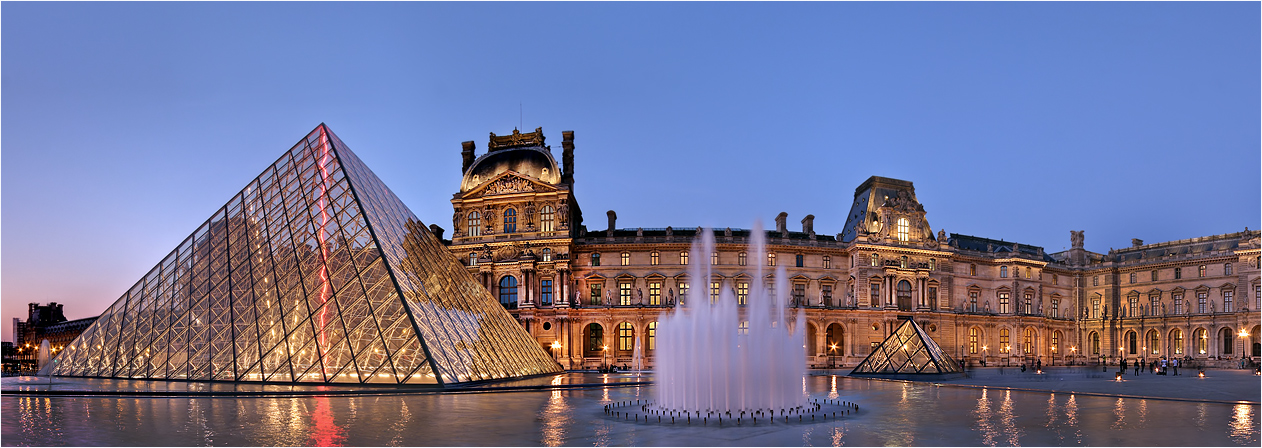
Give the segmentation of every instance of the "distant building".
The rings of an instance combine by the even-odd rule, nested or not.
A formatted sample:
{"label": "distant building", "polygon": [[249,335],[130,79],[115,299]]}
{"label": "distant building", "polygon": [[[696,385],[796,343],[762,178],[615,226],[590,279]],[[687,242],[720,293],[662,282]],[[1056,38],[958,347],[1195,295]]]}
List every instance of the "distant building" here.
{"label": "distant building", "polygon": [[[806,312],[807,365],[846,364],[853,366],[898,327],[900,315],[912,317],[952,357],[969,362],[1116,363],[1119,359],[1190,358],[1206,364],[1262,355],[1259,343],[1259,257],[1262,247],[1257,230],[1146,245],[1136,239],[1132,247],[1100,255],[1084,250],[1082,231],[1071,231],[1071,250],[1049,254],[1038,246],[932,230],[911,182],[873,176],[856,188],[847,221],[836,235],[817,234],[813,214],[802,218],[800,231],[788,229],[784,212],[766,234],[766,259],[753,259],[749,229],[714,228],[716,251],[698,259],[690,259],[689,248],[700,227],[619,229],[611,209],[606,230],[588,231],[574,193],[574,133],[562,132],[562,164],[558,164],[540,129],[533,132],[491,137],[487,154],[475,158],[475,142],[463,142],[462,184],[453,198],[453,226],[449,248],[536,340],[568,368],[592,368],[608,363],[630,365],[638,342],[651,368],[657,320],[690,289],[703,288],[713,300],[726,289],[741,302],[751,288],[770,287],[775,265],[785,265],[794,305]],[[713,273],[710,279],[689,279],[688,264],[710,263]],[[756,263],[764,265],[767,278],[751,278]],[[430,225],[440,239],[443,229]]]}
{"label": "distant building", "polygon": [[76,338],[98,318],[92,317],[70,321],[64,316],[62,303],[50,302],[47,306],[34,303],[28,304],[28,319],[24,321],[13,317],[13,345],[15,353],[11,356],[5,358],[5,371],[30,371],[37,367],[38,349],[42,341],[47,339],[54,354],[57,353]]}

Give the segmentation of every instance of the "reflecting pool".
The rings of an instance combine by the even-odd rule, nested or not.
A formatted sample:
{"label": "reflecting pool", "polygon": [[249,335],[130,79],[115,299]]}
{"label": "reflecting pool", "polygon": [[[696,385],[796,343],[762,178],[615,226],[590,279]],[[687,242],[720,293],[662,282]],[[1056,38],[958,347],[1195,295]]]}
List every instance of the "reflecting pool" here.
{"label": "reflecting pool", "polygon": [[[1259,442],[1259,406],[940,386],[827,376],[806,376],[802,387],[812,398],[844,400],[860,404],[861,412],[840,420],[808,424],[763,424],[743,427],[623,422],[604,415],[601,407],[612,402],[653,398],[653,387],[644,385],[525,391],[387,394],[367,396],[231,397],[54,397],[6,395],[0,398],[3,446],[97,445],[360,446],[437,445],[526,446],[599,445],[742,446],[1025,446],[1103,445],[1108,446],[1257,446]],[[541,386],[571,384],[575,374],[539,379]],[[586,382],[617,381],[627,377],[589,375]]]}

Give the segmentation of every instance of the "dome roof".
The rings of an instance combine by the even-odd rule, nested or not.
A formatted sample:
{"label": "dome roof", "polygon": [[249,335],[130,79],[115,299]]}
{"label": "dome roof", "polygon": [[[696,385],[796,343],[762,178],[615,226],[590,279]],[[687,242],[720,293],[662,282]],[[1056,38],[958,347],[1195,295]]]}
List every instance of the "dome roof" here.
{"label": "dome roof", "polygon": [[518,147],[494,150],[476,159],[465,173],[462,179],[460,193],[467,192],[500,174],[510,170],[539,180],[552,185],[559,184],[561,178],[557,163],[548,150],[541,147]]}

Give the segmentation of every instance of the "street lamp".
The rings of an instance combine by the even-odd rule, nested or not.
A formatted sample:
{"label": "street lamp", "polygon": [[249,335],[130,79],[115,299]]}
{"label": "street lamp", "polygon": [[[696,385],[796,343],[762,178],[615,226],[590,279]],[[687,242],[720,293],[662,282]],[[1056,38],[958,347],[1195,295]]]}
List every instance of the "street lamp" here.
{"label": "street lamp", "polygon": [[[1242,328],[1238,334],[1241,339],[1241,358],[1242,360],[1246,358],[1245,347],[1245,340],[1250,334]],[[1242,367],[1243,369],[1243,362]]]}
{"label": "street lamp", "polygon": [[1055,347],[1054,345],[1050,347],[1052,353],[1051,360],[1051,365],[1055,366],[1054,365],[1056,354],[1056,345]]}
{"label": "street lamp", "polygon": [[830,345],[830,369],[835,368],[835,357],[837,346],[836,342]]}
{"label": "street lamp", "polygon": [[983,354],[981,362],[982,366],[985,367],[986,361],[986,359],[988,355],[988,346],[982,345]]}
{"label": "street lamp", "polygon": [[603,352],[602,357],[602,368],[606,370],[608,369],[607,360],[608,348],[610,348],[606,345],[601,347]]}
{"label": "street lamp", "polygon": [[1004,350],[1005,354],[1005,366],[1010,366],[1011,348],[1010,346],[1005,346],[1003,350]]}
{"label": "street lamp", "polygon": [[[1071,346],[1071,352],[1069,364],[1072,365],[1076,354],[1076,346]],[[1084,363],[1085,365],[1085,360]]]}

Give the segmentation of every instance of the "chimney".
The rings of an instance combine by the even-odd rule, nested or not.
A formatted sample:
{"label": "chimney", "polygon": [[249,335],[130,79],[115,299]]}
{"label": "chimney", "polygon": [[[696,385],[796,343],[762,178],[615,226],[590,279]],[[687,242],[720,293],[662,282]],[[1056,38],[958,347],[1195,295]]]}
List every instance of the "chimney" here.
{"label": "chimney", "polygon": [[616,224],[617,216],[615,210],[610,210],[607,212],[608,222],[608,228],[606,232],[607,237],[613,237]]}
{"label": "chimney", "polygon": [[802,226],[802,232],[808,234],[809,237],[813,239],[815,238],[815,234],[813,230],[813,224],[814,214],[809,214],[801,220]]}
{"label": "chimney", "polygon": [[436,224],[430,224],[429,229],[434,236],[441,242],[443,238],[444,229]]}
{"label": "chimney", "polygon": [[1144,245],[1144,243],[1142,239],[1133,238],[1132,241],[1132,246],[1135,247],[1139,247],[1143,245]]}
{"label": "chimney", "polygon": [[466,141],[462,143],[462,161],[463,159],[462,168],[462,173],[467,172],[469,168],[473,163],[475,159],[475,150],[476,146],[474,141]]}
{"label": "chimney", "polygon": [[782,237],[788,237],[788,232],[786,222],[788,216],[787,212],[782,212],[777,215],[776,220],[776,230],[780,233]]}
{"label": "chimney", "polygon": [[573,141],[574,137],[574,131],[562,131],[563,139],[562,144],[563,152],[562,159],[563,165],[562,178],[562,182],[567,183],[573,183],[574,167],[574,156],[573,158],[574,145]]}

